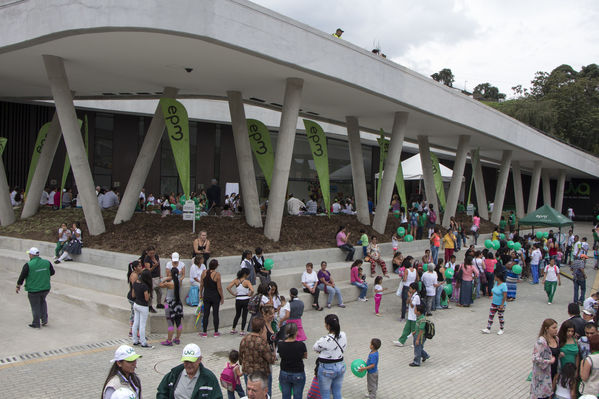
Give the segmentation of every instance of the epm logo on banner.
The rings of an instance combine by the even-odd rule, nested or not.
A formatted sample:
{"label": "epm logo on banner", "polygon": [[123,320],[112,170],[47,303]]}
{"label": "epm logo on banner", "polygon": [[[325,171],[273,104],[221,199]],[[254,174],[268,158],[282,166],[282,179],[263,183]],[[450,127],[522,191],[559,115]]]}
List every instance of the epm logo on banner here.
{"label": "epm logo on banner", "polygon": [[590,199],[591,192],[591,188],[589,183],[585,182],[575,181],[570,181],[567,187],[564,194],[565,198],[571,199],[575,199],[586,200]]}

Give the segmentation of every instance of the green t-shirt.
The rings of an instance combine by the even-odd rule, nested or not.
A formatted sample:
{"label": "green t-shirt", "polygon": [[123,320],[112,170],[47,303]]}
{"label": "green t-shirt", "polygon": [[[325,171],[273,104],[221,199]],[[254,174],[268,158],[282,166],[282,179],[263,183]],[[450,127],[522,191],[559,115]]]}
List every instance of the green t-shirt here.
{"label": "green t-shirt", "polygon": [[564,364],[571,363],[575,364],[577,354],[578,354],[579,350],[578,345],[574,343],[575,344],[567,344],[561,347],[560,350],[561,353],[564,353],[564,357],[561,358],[560,361],[562,368]]}
{"label": "green t-shirt", "polygon": [[505,229],[507,224],[507,223],[505,219],[501,220],[500,219],[499,225],[500,229]]}
{"label": "green t-shirt", "polygon": [[426,226],[427,221],[428,217],[426,213],[421,213],[423,214],[419,216],[418,221],[419,226],[423,227]]}
{"label": "green t-shirt", "polygon": [[422,331],[424,335],[426,322],[425,316],[426,315],[422,314],[417,318],[416,323],[416,325],[414,334],[417,336],[418,335],[420,331]]}
{"label": "green t-shirt", "polygon": [[465,211],[465,207],[464,205],[460,203],[460,204],[457,205],[457,212],[463,212]]}
{"label": "green t-shirt", "polygon": [[367,234],[363,233],[360,238],[361,244],[363,246],[368,246],[369,244],[369,242]]}

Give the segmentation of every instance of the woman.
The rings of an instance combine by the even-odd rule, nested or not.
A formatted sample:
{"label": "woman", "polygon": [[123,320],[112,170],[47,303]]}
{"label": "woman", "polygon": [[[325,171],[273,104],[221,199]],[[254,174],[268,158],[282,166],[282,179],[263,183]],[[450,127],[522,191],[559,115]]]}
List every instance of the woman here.
{"label": "woman", "polygon": [[483,287],[483,295],[485,295],[485,291],[487,296],[491,297],[493,295],[492,291],[494,282],[494,276],[495,266],[497,262],[492,252],[488,251],[484,257],[484,266],[485,274],[487,281],[486,287]]}
{"label": "woman", "polygon": [[269,396],[271,395],[272,385],[272,380],[271,365],[275,360],[275,355],[272,351],[266,340],[266,331],[265,320],[261,317],[256,317],[251,320],[251,332],[241,340],[239,348],[239,360],[247,383],[247,377],[251,374],[257,371],[261,372],[269,377]]}
{"label": "woman", "polygon": [[474,244],[475,245],[477,245],[477,240],[479,236],[480,221],[480,217],[476,211],[472,218],[472,222],[471,231],[473,232]]}
{"label": "woman", "polygon": [[360,292],[358,300],[363,302],[368,301],[366,297],[368,286],[366,282],[360,277],[360,269],[363,262],[362,260],[356,260],[351,266],[350,276],[350,280],[351,284],[359,288]]}
{"label": "woman", "polygon": [[[149,246],[142,254],[141,259],[143,259],[144,267],[150,271],[152,279],[154,292],[156,294],[156,298],[157,308],[163,308],[162,299],[162,291],[159,285],[161,280],[161,269],[159,256],[156,252],[156,248],[153,246]],[[149,312],[156,313],[156,310],[152,307],[152,303],[150,302]]]}
{"label": "woman", "polygon": [[200,231],[199,236],[193,242],[193,246],[192,257],[194,258],[199,255],[203,257],[203,264],[207,264],[210,257],[210,240],[207,239],[207,231]]}
{"label": "woman", "polygon": [[55,261],[59,258],[62,253],[63,247],[65,246],[69,239],[70,234],[70,230],[68,228],[66,223],[62,223],[59,229],[58,230],[58,240],[56,244],[55,251]]}
{"label": "woman", "polygon": [[[251,296],[253,296],[253,287],[248,279],[249,273],[248,269],[243,268],[237,272],[237,278],[232,281],[227,287],[227,290],[236,298],[235,307],[236,312],[233,323],[231,334],[237,334],[236,327],[240,317],[242,318],[241,325],[240,335],[245,335],[245,330],[248,311],[248,306]],[[236,290],[232,290],[234,286]]]}
{"label": "woman", "polygon": [[275,315],[275,311],[272,305],[269,304],[262,307],[261,312],[265,322],[266,332],[266,340],[270,347],[273,352],[276,352],[277,338],[277,332],[278,332],[276,323],[274,321]]}
{"label": "woman", "polygon": [[558,340],[560,348],[559,361],[560,359],[560,369],[567,363],[573,363],[577,368],[579,363],[579,350],[575,336],[575,324],[570,320],[566,320],[561,324],[558,334]]}
{"label": "woman", "polygon": [[53,263],[58,264],[64,261],[73,261],[71,255],[81,255],[81,249],[83,244],[82,239],[82,234],[79,222],[74,222],[68,234],[69,240],[67,244],[63,246],[63,254]]}
{"label": "woman", "polygon": [[330,398],[332,393],[333,399],[342,399],[341,391],[344,373],[346,369],[343,356],[347,346],[347,341],[345,333],[341,331],[338,317],[334,314],[330,314],[325,317],[325,324],[328,334],[322,337],[314,344],[313,348],[318,354],[318,378],[321,396],[323,398]]}
{"label": "woman", "polygon": [[467,256],[463,264],[457,274],[461,273],[461,277],[460,298],[458,306],[464,307],[468,307],[472,304],[473,290],[473,281],[474,277],[478,277],[479,273],[477,268],[473,264],[473,259],[471,256]]}
{"label": "woman", "polygon": [[288,320],[286,320],[286,324],[293,323],[297,326],[298,332],[296,338],[299,341],[306,341],[307,339],[303,327],[301,318],[303,314],[304,308],[304,303],[298,297],[298,290],[295,288],[291,288],[289,292],[290,292],[290,296],[289,303],[290,307]]}
{"label": "woman", "polygon": [[375,277],[375,272],[376,264],[379,264],[383,273],[385,277],[390,277],[387,271],[386,265],[381,256],[379,248],[377,242],[377,236],[371,236],[371,240],[367,250],[368,257],[370,258],[371,270],[371,277]]}
{"label": "woman", "polygon": [[558,330],[557,322],[552,319],[545,319],[542,324],[537,341],[533,349],[531,389],[531,399],[538,399],[551,398],[553,394],[551,371],[551,367],[556,361],[556,357],[553,355],[550,347],[551,343],[557,343],[556,338]]}
{"label": "woman", "polygon": [[494,284],[487,281],[485,271],[484,258],[481,251],[476,251],[474,255],[473,264],[477,269],[479,274],[476,280],[476,298],[480,298],[481,286],[483,291],[483,297],[485,288],[488,284]]}
{"label": "woman", "polygon": [[589,341],[591,354],[584,359],[581,365],[580,372],[580,376],[584,384],[581,384],[582,388],[582,394],[585,395],[587,394],[596,396],[599,391],[599,371],[596,366],[599,365],[599,335],[595,335],[590,337],[589,336]]}
{"label": "woman", "polygon": [[334,281],[330,273],[326,270],[327,266],[327,262],[322,260],[321,265],[321,269],[317,275],[319,281],[318,285],[318,289],[324,293],[328,293],[327,308],[331,309],[331,306],[334,296],[337,295],[338,301],[338,307],[345,308],[342,297],[340,289],[336,286]]}
{"label": "woman", "polygon": [[141,398],[142,389],[140,381],[138,377],[135,373],[137,359],[141,357],[135,351],[132,347],[125,345],[121,345],[115,352],[114,358],[111,361],[112,365],[109,372],[102,389],[102,399],[111,399],[114,392],[120,388],[126,388],[135,393],[135,399]]}
{"label": "woman", "polygon": [[500,255],[502,259],[502,264],[505,266],[506,282],[508,290],[507,295],[507,301],[511,302],[516,299],[517,288],[517,284],[519,280],[519,275],[513,272],[512,271],[513,266],[519,262],[515,253],[510,254],[512,255]]}
{"label": "woman", "polygon": [[[433,261],[428,263],[432,263],[436,264],[438,257],[439,250],[441,245],[441,239],[439,230],[437,227],[433,227],[432,232],[429,239],[430,243],[431,254]],[[430,227],[429,230],[430,232]]]}
{"label": "woman", "polygon": [[336,234],[336,241],[337,247],[343,251],[348,253],[347,254],[345,261],[353,261],[353,258],[355,250],[352,244],[350,244],[349,237],[352,233],[347,233],[344,225],[341,225],[338,230]]}
{"label": "woman", "polygon": [[146,324],[149,313],[149,304],[151,300],[152,280],[151,273],[148,269],[144,269],[138,279],[133,285],[133,292],[132,297],[134,301],[134,320],[132,336],[133,341],[133,345],[139,345],[141,342],[141,347],[146,348],[153,348],[153,346],[148,345],[146,339]]}
{"label": "woman", "polygon": [[[164,308],[167,322],[167,340],[160,343],[165,346],[171,346],[174,344],[180,344],[180,337],[183,327],[181,321],[183,317],[183,306],[180,297],[180,288],[181,282],[179,278],[179,270],[176,266],[171,269],[171,276],[165,278],[165,280],[160,283],[160,287],[167,289]],[[173,338],[175,326],[177,330],[176,337],[173,341]]]}
{"label": "woman", "polygon": [[195,286],[199,288],[201,284],[201,277],[202,273],[207,269],[204,263],[203,264],[204,259],[202,255],[194,256],[193,264],[190,269],[190,282],[191,286]]}
{"label": "woman", "polygon": [[129,336],[132,337],[132,331],[134,320],[134,309],[133,288],[133,284],[138,280],[143,269],[142,263],[138,260],[137,260],[130,263],[128,267],[127,279],[129,286],[129,290],[127,294],[127,298],[129,302],[131,307],[130,322],[130,327]]}
{"label": "woman", "polygon": [[266,289],[267,294],[262,298],[262,304],[264,305],[269,304],[273,306],[275,312],[278,312],[281,306],[281,301],[276,282],[270,281],[267,285],[267,291]]}
{"label": "woman", "polygon": [[436,287],[434,307],[433,305],[433,310],[441,309],[441,296],[444,289],[445,281],[445,276],[444,259],[440,258],[437,263],[435,267],[435,271],[437,276],[437,280],[440,285]]}
{"label": "woman", "polygon": [[224,297],[222,289],[220,273],[216,271],[219,264],[216,259],[212,259],[209,264],[208,270],[206,270],[202,273],[200,291],[200,297],[203,298],[204,306],[204,312],[202,324],[203,332],[199,334],[202,337],[207,337],[207,329],[211,308],[214,309],[213,321],[214,325],[214,337],[219,337],[220,333],[218,332],[219,322],[219,308],[224,302]]}
{"label": "woman", "polygon": [[404,257],[400,251],[394,252],[394,256],[392,260],[392,264],[393,272],[399,274],[401,279],[402,276],[403,278],[403,269],[401,268],[403,261]]}
{"label": "woman", "polygon": [[412,237],[416,237],[416,233],[418,224],[418,212],[417,208],[413,208],[411,212],[410,213],[410,233]]}
{"label": "woman", "polygon": [[492,326],[495,314],[498,313],[500,328],[497,334],[501,336],[504,332],[504,319],[503,314],[504,314],[507,297],[507,287],[503,273],[496,273],[494,276],[494,286],[492,290],[492,294],[493,296],[490,308],[487,327],[481,332],[488,335]]}
{"label": "woman", "polygon": [[406,257],[402,266],[405,270],[403,278],[402,298],[401,317],[401,321],[405,321],[406,314],[408,302],[408,293],[409,287],[411,283],[419,281],[419,276],[417,271],[414,266],[413,258],[410,256]]}
{"label": "woman", "polygon": [[254,266],[252,262],[252,252],[249,250],[244,250],[242,253],[241,257],[240,268],[244,268],[248,269],[249,273],[248,278],[252,285],[256,285],[256,275]]}
{"label": "woman", "polygon": [[281,358],[280,367],[279,382],[281,389],[283,399],[291,399],[293,391],[293,399],[301,399],[303,396],[303,390],[305,385],[306,377],[304,369],[303,359],[307,359],[307,349],[304,343],[297,340],[298,329],[296,323],[288,323],[285,330],[286,336],[285,340],[279,343],[277,350]]}
{"label": "woman", "polygon": [[557,243],[550,239],[548,243],[548,254],[549,258],[554,260],[559,268],[560,264],[557,258],[558,250],[559,246]]}
{"label": "woman", "polygon": [[313,264],[310,262],[306,264],[306,271],[304,271],[302,275],[301,282],[303,287],[303,291],[312,295],[313,299],[313,303],[312,307],[316,310],[321,311],[324,309],[318,305],[318,299],[320,291],[318,287],[318,278],[317,274],[313,269]]}

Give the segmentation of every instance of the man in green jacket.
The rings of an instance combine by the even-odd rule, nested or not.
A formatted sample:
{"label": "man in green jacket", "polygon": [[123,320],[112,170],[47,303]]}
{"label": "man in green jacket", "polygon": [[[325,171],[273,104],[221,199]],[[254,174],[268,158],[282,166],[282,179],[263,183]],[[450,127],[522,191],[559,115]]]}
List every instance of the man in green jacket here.
{"label": "man in green jacket", "polygon": [[218,380],[213,373],[201,364],[201,352],[199,346],[193,343],[185,346],[181,360],[184,363],[175,367],[167,374],[164,377],[159,385],[156,397],[158,399],[172,399],[176,398],[197,399],[222,399],[223,397]]}
{"label": "man in green jacket", "polygon": [[40,328],[40,319],[42,327],[48,324],[48,318],[46,298],[51,288],[50,281],[50,276],[54,275],[55,271],[51,263],[47,260],[40,258],[39,254],[39,249],[32,247],[27,252],[30,259],[23,267],[16,286],[16,293],[19,294],[22,283],[25,281],[25,289],[28,293],[28,297],[33,315],[33,320],[29,327],[36,328]]}

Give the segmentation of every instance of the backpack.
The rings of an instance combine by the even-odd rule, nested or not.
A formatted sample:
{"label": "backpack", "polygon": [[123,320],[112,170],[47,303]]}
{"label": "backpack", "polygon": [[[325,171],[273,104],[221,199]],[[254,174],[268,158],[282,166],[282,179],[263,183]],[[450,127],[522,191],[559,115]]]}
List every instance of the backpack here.
{"label": "backpack", "polygon": [[221,373],[220,378],[220,385],[228,391],[234,392],[237,384],[236,381],[236,377],[234,369],[236,367],[228,363],[227,364]]}
{"label": "backpack", "polygon": [[185,299],[186,302],[188,306],[198,306],[199,302],[199,287],[192,285],[190,288],[189,292]]}
{"label": "backpack", "polygon": [[248,311],[253,315],[257,314],[259,312],[261,303],[262,296],[261,294],[257,294],[250,298],[250,299],[248,303]]}
{"label": "backpack", "polygon": [[430,209],[428,218],[431,223],[435,224],[436,220],[437,217],[435,212],[432,209],[431,211]]}
{"label": "backpack", "polygon": [[425,322],[424,335],[426,339],[431,339],[434,337],[435,333],[435,326],[433,322],[427,319]]}

